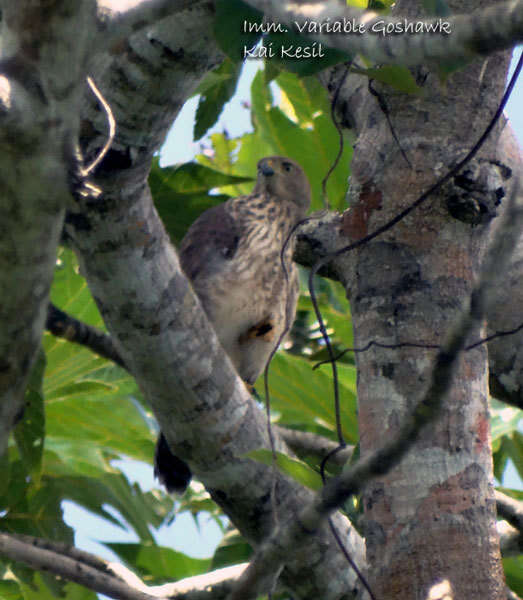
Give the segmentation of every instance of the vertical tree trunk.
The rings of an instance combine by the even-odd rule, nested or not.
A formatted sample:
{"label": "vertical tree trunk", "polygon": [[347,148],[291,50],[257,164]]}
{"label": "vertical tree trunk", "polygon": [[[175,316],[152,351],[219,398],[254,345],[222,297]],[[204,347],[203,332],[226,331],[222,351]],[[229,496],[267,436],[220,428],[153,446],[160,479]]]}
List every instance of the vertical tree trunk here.
{"label": "vertical tree trunk", "polygon": [[[389,474],[370,483],[364,495],[364,503],[370,582],[377,599],[426,600],[433,585],[444,582],[454,599],[502,599],[504,586],[495,522],[488,409],[487,356],[484,345],[462,355],[453,386],[438,421],[424,432],[408,456]],[[352,307],[356,346],[361,348],[373,340],[387,344],[439,344],[469,295],[488,236],[488,223],[495,211],[495,181],[499,181],[498,168],[493,163],[500,126],[479,155],[453,183],[381,237],[358,249],[357,261],[347,289]],[[452,76],[444,90],[432,73],[425,80],[421,68],[415,73],[424,86],[425,98],[405,98],[374,85],[382,93],[400,142],[413,168],[403,157],[375,98],[369,97],[364,129],[360,133],[353,163],[352,205],[344,220],[344,230],[355,240],[373,231],[410,204],[465,154],[479,137],[494,111],[502,93],[507,57],[497,55]],[[373,348],[357,355],[361,455],[372,452],[397,431],[402,421],[424,392],[436,350],[421,347]],[[464,199],[471,203],[472,212],[462,211]]]}

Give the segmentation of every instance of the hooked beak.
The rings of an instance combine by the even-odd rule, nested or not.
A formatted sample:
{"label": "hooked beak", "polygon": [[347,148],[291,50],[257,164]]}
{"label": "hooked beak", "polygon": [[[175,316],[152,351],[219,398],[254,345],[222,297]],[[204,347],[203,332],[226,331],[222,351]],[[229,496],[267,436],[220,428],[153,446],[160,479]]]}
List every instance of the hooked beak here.
{"label": "hooked beak", "polygon": [[263,162],[260,166],[261,171],[264,176],[270,176],[274,175],[274,171],[270,164]]}

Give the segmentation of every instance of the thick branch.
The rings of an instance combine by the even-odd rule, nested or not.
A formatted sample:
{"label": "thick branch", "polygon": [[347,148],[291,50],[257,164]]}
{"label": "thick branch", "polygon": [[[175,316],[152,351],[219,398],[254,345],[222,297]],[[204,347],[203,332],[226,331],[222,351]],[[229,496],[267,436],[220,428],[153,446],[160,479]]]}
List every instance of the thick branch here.
{"label": "thick branch", "polygon": [[36,570],[43,571],[49,571],[93,590],[122,600],[153,600],[153,596],[131,588],[117,578],[81,561],[42,547],[22,541],[4,533],[0,533],[0,553],[9,559],[21,562]]}
{"label": "thick branch", "polygon": [[135,33],[155,24],[162,19],[179,13],[195,4],[195,0],[145,0],[133,7],[125,9],[121,2],[116,4],[111,0],[104,0],[103,9],[99,15],[98,26],[100,33],[100,42],[105,47],[110,48]]}
{"label": "thick branch", "polygon": [[[275,429],[291,450],[299,457],[314,457],[319,463],[329,454],[339,448],[339,444],[320,435],[287,428],[276,425]],[[354,450],[354,446],[346,446],[344,449],[337,452],[329,459],[329,464],[335,464],[341,467],[348,461]]]}
{"label": "thick branch", "polygon": [[497,505],[498,515],[504,519],[519,531],[523,537],[523,503],[497,490],[496,489],[495,496]]}
{"label": "thick branch", "polygon": [[[141,600],[168,597],[172,600],[218,600],[225,599],[239,577],[248,564],[244,563],[212,571],[206,574],[185,578],[176,582],[155,586],[148,586],[130,570],[121,564],[109,562],[89,553],[63,543],[31,536],[18,534],[3,534],[0,538],[0,552],[13,559],[24,563],[38,570],[47,571],[83,585],[89,589],[107,594],[111,597],[132,600]],[[73,579],[79,573],[82,579]]]}
{"label": "thick branch", "polygon": [[240,564],[216,570],[202,575],[186,578],[174,583],[149,588],[155,595],[167,597],[171,600],[225,600],[233,588],[239,578],[247,566],[247,563],[240,563]]}
{"label": "thick branch", "polygon": [[0,455],[4,451],[9,431],[21,414],[26,380],[40,343],[66,202],[70,201],[68,168],[73,166],[73,150],[79,127],[80,98],[85,86],[86,57],[90,48],[90,37],[93,32],[96,6],[92,0],[72,1],[47,4],[3,2],[1,23],[2,55],[0,67],[0,152],[2,156],[0,178],[0,298]]}
{"label": "thick branch", "polygon": [[[523,0],[508,2],[477,11],[473,14],[447,17],[443,21],[449,24],[448,29],[438,30],[439,19],[425,19],[424,24],[436,26],[432,32],[416,35],[408,31],[402,35],[383,35],[384,27],[400,27],[400,32],[405,31],[406,23],[403,19],[382,16],[370,11],[365,12],[333,0],[312,3],[308,2],[271,0],[246,0],[249,4],[263,12],[270,19],[293,26],[297,23],[306,28],[301,32],[307,34],[313,39],[327,46],[341,50],[352,56],[359,53],[378,63],[418,64],[441,59],[471,58],[478,54],[488,54],[498,50],[510,48],[523,39]],[[307,31],[307,23],[338,23],[342,26],[341,32],[317,33]],[[357,24],[348,32],[343,30],[343,22]]]}
{"label": "thick branch", "polygon": [[511,526],[507,521],[503,520],[497,522],[497,529],[500,541],[500,548],[503,557],[518,556],[523,553],[523,536],[520,531]]}
{"label": "thick branch", "polygon": [[125,368],[123,360],[111,337],[104,332],[79,320],[57,308],[54,304],[49,302],[45,327],[51,333],[55,336],[66,339],[71,342],[84,346],[103,357],[108,359]]}

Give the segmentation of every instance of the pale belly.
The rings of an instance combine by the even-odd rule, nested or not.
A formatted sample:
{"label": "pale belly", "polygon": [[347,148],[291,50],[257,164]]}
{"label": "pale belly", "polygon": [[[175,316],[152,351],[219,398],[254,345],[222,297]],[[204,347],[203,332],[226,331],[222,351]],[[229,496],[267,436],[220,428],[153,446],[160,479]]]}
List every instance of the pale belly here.
{"label": "pale belly", "polygon": [[[205,292],[200,293],[197,284],[195,287],[205,310],[214,327],[221,344],[231,359],[240,376],[248,383],[253,384],[263,371],[273,349],[277,344],[286,324],[285,312],[287,307],[287,293],[291,293],[292,305],[289,317],[289,327],[294,317],[297,280],[294,265],[289,271],[290,279],[288,283],[281,276],[272,281],[271,290],[250,281],[246,282],[220,279],[220,284],[212,287],[212,292],[207,284]],[[256,336],[247,334],[255,327],[266,322],[271,324],[272,329],[264,335]],[[261,276],[255,279],[259,282],[267,279]]]}

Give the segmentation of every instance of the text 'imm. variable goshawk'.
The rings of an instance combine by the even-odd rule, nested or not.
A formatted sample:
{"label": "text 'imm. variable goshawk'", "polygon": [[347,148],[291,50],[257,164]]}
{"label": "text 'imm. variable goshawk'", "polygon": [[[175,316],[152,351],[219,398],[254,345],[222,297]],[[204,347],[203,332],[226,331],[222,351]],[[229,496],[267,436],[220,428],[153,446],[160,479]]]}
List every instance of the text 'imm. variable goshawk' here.
{"label": "text 'imm. variable goshawk'", "polygon": [[[303,219],[310,205],[311,193],[307,177],[297,163],[287,158],[274,156],[259,160],[256,186],[250,195],[233,198],[202,213],[189,229],[182,241],[179,250],[181,266],[198,296],[223,348],[227,352],[239,374],[246,383],[252,385],[263,371],[285,328],[290,326],[294,319],[299,291],[297,270],[292,260],[294,245],[292,239],[286,247],[283,259],[287,278],[282,263],[282,250],[294,226]],[[169,491],[183,492],[190,481],[191,473],[187,465],[171,453],[164,436],[160,434],[155,455],[155,474]]]}

